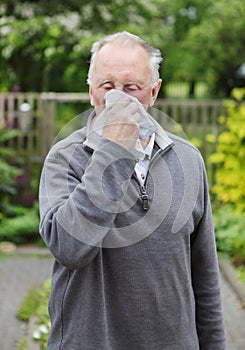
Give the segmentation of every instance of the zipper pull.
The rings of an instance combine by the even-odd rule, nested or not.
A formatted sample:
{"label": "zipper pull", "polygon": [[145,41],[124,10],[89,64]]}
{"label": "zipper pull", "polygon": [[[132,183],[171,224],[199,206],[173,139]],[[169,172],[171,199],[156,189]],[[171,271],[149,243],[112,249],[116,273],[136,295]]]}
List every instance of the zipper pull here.
{"label": "zipper pull", "polygon": [[143,210],[147,210],[149,209],[148,202],[148,195],[147,195],[145,186],[142,186],[141,189],[141,195]]}

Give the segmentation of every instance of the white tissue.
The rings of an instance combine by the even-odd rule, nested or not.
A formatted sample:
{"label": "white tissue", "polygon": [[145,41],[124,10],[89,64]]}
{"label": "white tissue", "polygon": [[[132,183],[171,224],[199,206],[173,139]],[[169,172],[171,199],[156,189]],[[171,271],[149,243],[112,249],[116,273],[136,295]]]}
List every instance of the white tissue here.
{"label": "white tissue", "polygon": [[119,98],[123,96],[127,96],[131,101],[136,103],[139,107],[138,108],[140,116],[139,124],[140,128],[139,137],[141,138],[145,138],[151,135],[155,130],[154,124],[151,122],[144,107],[143,106],[138,100],[138,99],[125,93],[120,90],[117,90],[113,89],[106,93],[105,96],[106,107],[110,107],[116,103],[119,99]]}
{"label": "white tissue", "polygon": [[[100,137],[102,136],[103,128],[105,124],[105,118],[106,114],[111,107],[123,96],[127,96],[133,102],[137,103],[139,110],[140,118],[139,123],[140,129],[139,134],[139,138],[146,138],[151,135],[155,132],[155,126],[149,117],[147,112],[142,105],[136,98],[126,94],[122,91],[113,89],[105,94],[105,103],[106,107],[105,108],[100,115],[96,116],[94,124],[94,130],[96,134]],[[141,140],[137,138],[134,149],[130,152],[138,159],[144,159],[146,153],[141,144]]]}
{"label": "white tissue", "polygon": [[144,108],[142,104],[138,101],[138,99],[132,96],[128,95],[123,92],[122,91],[113,89],[114,90],[111,90],[105,94],[105,103],[106,107],[102,113],[98,116],[96,118],[95,127],[96,133],[100,136],[102,136],[103,127],[105,122],[105,115],[108,110],[123,96],[124,96],[128,97],[131,101],[137,103],[138,107],[138,111],[140,115],[139,126],[140,126],[139,137],[141,138],[145,138],[151,135],[155,132],[155,127],[154,125],[149,118],[147,112]]}

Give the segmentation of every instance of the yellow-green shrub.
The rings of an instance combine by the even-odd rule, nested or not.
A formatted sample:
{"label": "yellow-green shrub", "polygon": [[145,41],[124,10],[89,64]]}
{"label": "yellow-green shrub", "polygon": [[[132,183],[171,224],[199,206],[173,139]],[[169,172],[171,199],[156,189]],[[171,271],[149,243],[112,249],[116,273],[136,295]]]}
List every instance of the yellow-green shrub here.
{"label": "yellow-green shrub", "polygon": [[233,99],[226,102],[227,117],[221,116],[221,122],[225,120],[226,126],[225,131],[218,136],[218,143],[217,152],[211,156],[211,162],[217,164],[217,168],[215,176],[216,182],[212,189],[212,192],[217,195],[218,199],[223,202],[233,204],[235,209],[241,212],[245,212],[245,105],[244,101],[245,95],[245,88],[240,89],[236,88],[232,92]]}

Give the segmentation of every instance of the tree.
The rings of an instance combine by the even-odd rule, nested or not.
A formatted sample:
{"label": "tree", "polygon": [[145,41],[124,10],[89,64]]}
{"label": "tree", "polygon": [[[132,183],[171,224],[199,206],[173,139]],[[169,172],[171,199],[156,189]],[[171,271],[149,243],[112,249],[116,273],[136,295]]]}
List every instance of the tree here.
{"label": "tree", "polygon": [[52,68],[57,66],[56,71],[56,76],[59,83],[62,76],[69,61],[69,55],[76,42],[77,38],[73,31],[76,33],[76,24],[72,23],[72,18],[66,23],[65,18],[53,17],[37,16],[32,12],[31,14],[24,11],[23,18],[5,17],[2,22],[2,31],[3,34],[0,46],[2,50],[2,61],[1,68],[8,67],[12,72],[10,84],[14,82],[21,86],[23,91],[33,90],[38,91],[49,89],[49,82],[51,79],[51,74]]}
{"label": "tree", "polygon": [[87,91],[86,80],[91,45],[96,40],[107,34],[118,31],[127,30],[139,35],[161,50],[164,55],[164,62],[160,71],[165,83],[170,80],[182,80],[192,82],[192,88],[196,80],[207,80],[214,88],[215,95],[228,95],[235,82],[235,73],[244,60],[244,40],[243,19],[245,15],[245,5],[243,0],[235,0],[231,2],[227,0],[208,1],[198,0],[137,0],[133,2],[129,0],[92,0],[88,2],[77,0],[70,0],[66,2],[61,2],[57,0],[9,0],[0,4],[0,33],[1,37],[0,44],[1,57],[0,66],[1,79],[0,84],[0,89],[9,88],[15,84],[21,85],[23,90],[41,91],[45,90],[62,91]]}
{"label": "tree", "polygon": [[182,54],[181,69],[188,75],[190,79],[195,79],[196,77],[207,78],[213,87],[213,91],[216,96],[229,96],[232,89],[235,85],[236,72],[244,61],[244,49],[245,45],[244,28],[245,5],[242,0],[235,0],[231,2],[227,0],[219,0],[212,3],[208,8],[205,15],[199,24],[191,28],[181,44],[179,54]]}
{"label": "tree", "polygon": [[[8,79],[11,75],[11,84],[18,83],[24,90],[53,90],[57,91],[68,90],[82,90],[86,88],[86,78],[91,45],[98,38],[113,31],[124,30],[130,30],[138,34],[144,34],[145,38],[156,43],[164,43],[161,38],[163,37],[164,23],[161,18],[163,13],[159,11],[159,4],[166,0],[157,0],[156,4],[146,3],[142,0],[134,1],[125,0],[121,6],[121,1],[97,1],[93,0],[87,3],[76,0],[67,2],[40,0],[42,1],[26,1],[10,0],[0,7],[2,14],[2,21],[0,27],[2,38],[0,46],[2,52],[1,71],[9,70]],[[153,28],[160,21],[162,25],[161,30],[154,33]]]}

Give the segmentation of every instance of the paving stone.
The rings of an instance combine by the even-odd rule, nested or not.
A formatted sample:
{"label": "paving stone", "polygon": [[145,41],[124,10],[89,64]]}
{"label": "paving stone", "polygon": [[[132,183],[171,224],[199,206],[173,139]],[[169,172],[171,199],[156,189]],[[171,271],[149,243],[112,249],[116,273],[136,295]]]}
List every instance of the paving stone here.
{"label": "paving stone", "polygon": [[224,314],[226,332],[227,340],[227,350],[245,350],[245,310],[242,303],[238,298],[234,291],[224,278],[221,275],[221,280],[222,298]]}
{"label": "paving stone", "polygon": [[41,286],[45,279],[51,276],[52,263],[52,259],[50,258],[26,256],[19,257],[15,256],[11,258],[9,257],[0,260],[0,281],[1,285],[0,292],[0,350],[17,350],[18,346],[19,340],[25,336],[27,330],[26,323],[19,321],[16,317],[16,313],[28,290],[33,286]]}

